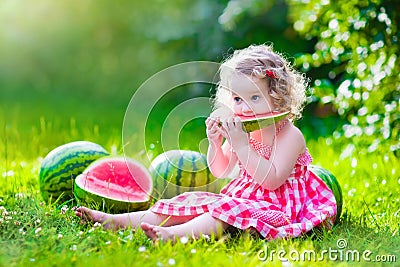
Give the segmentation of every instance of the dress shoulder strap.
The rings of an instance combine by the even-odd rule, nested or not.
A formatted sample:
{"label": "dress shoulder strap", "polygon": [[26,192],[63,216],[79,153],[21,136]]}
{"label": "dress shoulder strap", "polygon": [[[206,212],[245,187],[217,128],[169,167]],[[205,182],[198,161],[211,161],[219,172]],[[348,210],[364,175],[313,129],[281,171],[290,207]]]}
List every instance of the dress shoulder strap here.
{"label": "dress shoulder strap", "polygon": [[278,124],[276,128],[276,135],[278,135],[281,131],[287,124],[289,121],[288,119],[285,119],[283,120],[279,123]]}
{"label": "dress shoulder strap", "polygon": [[275,136],[274,134],[273,139],[272,143],[274,147],[275,144],[275,140],[277,135],[278,136],[282,129],[286,126],[289,121],[288,119],[283,119],[285,120],[280,121],[277,126],[275,132]]}

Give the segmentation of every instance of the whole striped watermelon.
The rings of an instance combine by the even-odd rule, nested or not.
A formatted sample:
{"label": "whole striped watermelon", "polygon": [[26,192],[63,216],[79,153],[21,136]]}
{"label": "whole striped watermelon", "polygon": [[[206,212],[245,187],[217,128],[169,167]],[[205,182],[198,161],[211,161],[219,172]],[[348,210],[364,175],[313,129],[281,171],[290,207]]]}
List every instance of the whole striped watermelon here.
{"label": "whole striped watermelon", "polygon": [[195,151],[185,150],[170,150],[159,155],[151,162],[150,170],[153,180],[153,195],[156,199],[163,198],[170,198],[188,191],[204,191],[218,193],[219,191],[226,182],[224,179],[216,179],[210,172],[207,165],[207,160],[205,155]]}
{"label": "whole striped watermelon", "polygon": [[75,180],[74,195],[77,200],[85,205],[95,205],[95,208],[114,213],[122,213],[140,210],[148,209],[151,200],[152,184],[152,179],[148,169],[138,162],[132,159],[118,156],[111,156],[99,159],[88,166]]}
{"label": "whole striped watermelon", "polygon": [[316,165],[310,165],[310,170],[317,176],[323,180],[332,191],[335,197],[337,206],[337,211],[335,223],[338,223],[342,211],[343,201],[342,190],[336,178],[331,172],[324,168]]}
{"label": "whole striped watermelon", "polygon": [[87,141],[77,141],[69,143],[57,147],[46,155],[41,164],[39,178],[40,190],[43,198],[47,203],[50,199],[54,201],[60,198],[60,201],[65,201],[71,199],[73,196],[73,183],[76,176],[80,174],[94,161],[109,154],[101,145]]}

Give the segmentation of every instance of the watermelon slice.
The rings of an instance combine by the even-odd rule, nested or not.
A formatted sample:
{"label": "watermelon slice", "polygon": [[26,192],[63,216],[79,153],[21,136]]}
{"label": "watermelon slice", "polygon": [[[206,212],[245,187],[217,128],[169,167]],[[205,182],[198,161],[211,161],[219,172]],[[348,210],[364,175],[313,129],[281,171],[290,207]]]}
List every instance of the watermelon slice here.
{"label": "watermelon slice", "polygon": [[272,112],[264,114],[261,114],[249,117],[250,116],[239,116],[242,122],[244,130],[247,132],[250,132],[261,129],[276,123],[277,122],[285,118],[289,113],[289,111],[280,113],[276,112]]}
{"label": "watermelon slice", "polygon": [[[277,122],[285,118],[289,113],[289,111],[285,111],[287,112],[271,112],[263,114],[259,114],[254,116],[243,116],[237,115],[241,120],[242,122],[244,131],[249,132],[250,132],[261,129],[276,123]],[[215,115],[215,114],[219,114],[215,112],[210,116],[215,117],[220,117]],[[220,112],[219,109],[218,112]],[[222,116],[225,117],[227,116]]]}
{"label": "watermelon slice", "polygon": [[151,200],[150,196],[153,188],[152,183],[152,178],[147,169],[140,163],[128,158],[120,157],[104,157],[94,162],[85,169],[83,173],[78,176],[75,180],[74,193],[75,198],[80,202],[91,205],[93,204],[98,205],[104,210],[111,211],[116,213],[143,210],[148,208]]}

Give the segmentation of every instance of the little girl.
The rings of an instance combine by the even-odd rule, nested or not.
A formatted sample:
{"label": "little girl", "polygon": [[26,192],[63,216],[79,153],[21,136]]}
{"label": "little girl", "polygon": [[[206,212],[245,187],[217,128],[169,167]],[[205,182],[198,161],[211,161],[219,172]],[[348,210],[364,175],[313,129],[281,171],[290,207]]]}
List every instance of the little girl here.
{"label": "little girl", "polygon": [[[264,238],[269,239],[298,236],[321,224],[331,228],[336,214],[336,202],[333,194],[325,183],[307,169],[312,159],[306,147],[303,135],[292,123],[294,119],[299,118],[305,101],[306,79],[292,68],[288,62],[268,45],[258,45],[237,51],[220,66],[220,81],[217,88],[214,106],[215,110],[206,121],[206,131],[209,142],[207,158],[210,169],[214,176],[221,178],[228,177],[237,165],[239,169],[239,175],[233,179],[217,194],[206,192],[187,192],[170,199],[159,200],[149,210],[129,213],[112,215],[82,207],[77,208],[76,215],[83,219],[104,223],[105,227],[116,229],[130,226],[134,228],[140,227],[150,239],[174,240],[181,237],[197,238],[203,235],[214,234],[218,236],[225,230],[231,227],[243,230],[247,229],[255,231]],[[250,117],[267,113],[289,111],[287,118],[265,128],[248,133],[244,131],[239,117]]]}

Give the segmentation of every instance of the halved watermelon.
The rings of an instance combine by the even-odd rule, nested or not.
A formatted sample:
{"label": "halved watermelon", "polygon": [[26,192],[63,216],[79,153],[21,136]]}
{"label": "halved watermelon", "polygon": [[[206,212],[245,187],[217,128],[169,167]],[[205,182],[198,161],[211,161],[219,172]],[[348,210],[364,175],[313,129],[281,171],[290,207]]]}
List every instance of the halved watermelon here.
{"label": "halved watermelon", "polygon": [[97,208],[117,213],[134,211],[147,209],[150,203],[152,190],[153,189],[151,176],[147,169],[140,163],[132,159],[112,156],[99,159],[91,164],[84,172],[75,179],[74,195],[77,200],[82,203],[92,205],[101,205]]}
{"label": "halved watermelon", "polygon": [[263,114],[261,114],[249,117],[250,116],[237,116],[241,119],[243,126],[243,127],[246,132],[250,132],[261,129],[276,123],[277,122],[285,118],[289,113],[288,111],[280,113],[274,112]]}

